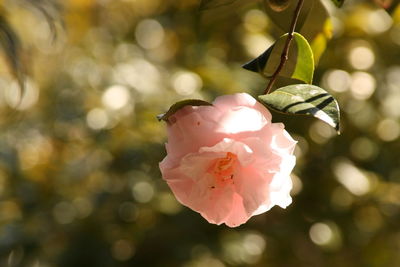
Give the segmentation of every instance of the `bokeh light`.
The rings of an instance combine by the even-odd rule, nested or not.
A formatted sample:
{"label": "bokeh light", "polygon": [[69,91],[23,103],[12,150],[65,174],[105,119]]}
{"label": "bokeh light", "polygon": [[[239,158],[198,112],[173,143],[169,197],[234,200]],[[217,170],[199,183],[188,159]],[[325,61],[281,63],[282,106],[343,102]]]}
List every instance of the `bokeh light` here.
{"label": "bokeh light", "polygon": [[350,88],[351,82],[351,77],[349,73],[343,70],[331,70],[324,73],[323,81],[326,87],[338,93],[345,92]]}
{"label": "bokeh light", "polygon": [[371,183],[368,178],[366,174],[349,162],[345,160],[341,159],[337,159],[333,167],[336,177],[340,183],[354,195],[359,196],[366,194],[371,190]]}
{"label": "bokeh light", "polygon": [[330,243],[333,238],[333,233],[331,229],[327,224],[321,223],[317,223],[311,226],[309,234],[311,239],[315,244],[320,245],[325,245]]}
{"label": "bokeh light", "polygon": [[147,49],[152,49],[156,48],[161,45],[164,39],[164,34],[165,36],[164,30],[161,24],[157,21],[153,19],[147,19],[140,21],[136,27],[135,33],[136,39],[139,45],[144,48]]}
{"label": "bokeh light", "polygon": [[201,77],[195,73],[187,71],[180,71],[176,73],[175,73],[173,77],[172,78],[172,83],[174,88],[176,92],[180,95],[186,96],[191,95],[200,90],[203,84]]}
{"label": "bokeh light", "polygon": [[365,46],[356,46],[350,50],[349,57],[349,61],[350,63],[355,69],[364,70],[371,68],[375,61],[375,56],[373,52],[369,47]]}
{"label": "bokeh light", "polygon": [[376,88],[376,81],[374,77],[370,74],[365,72],[356,72],[352,74],[352,78],[351,87],[350,87],[352,95],[355,99],[362,100],[368,99],[374,92]]}
{"label": "bokeh light", "polygon": [[110,109],[117,110],[118,110],[126,106],[130,102],[130,97],[128,89],[123,86],[115,85],[106,89],[102,96],[102,101],[103,105]]}

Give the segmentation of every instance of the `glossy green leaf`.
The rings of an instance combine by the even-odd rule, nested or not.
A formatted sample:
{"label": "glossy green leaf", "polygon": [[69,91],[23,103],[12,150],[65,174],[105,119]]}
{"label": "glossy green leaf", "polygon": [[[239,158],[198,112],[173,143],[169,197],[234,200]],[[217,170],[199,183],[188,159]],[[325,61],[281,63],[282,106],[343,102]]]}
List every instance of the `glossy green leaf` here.
{"label": "glossy green leaf", "polygon": [[[288,59],[279,75],[286,77],[300,80],[310,84],[312,83],[314,68],[314,62],[312,50],[306,39],[298,33],[294,33],[289,52]],[[264,76],[270,77],[275,71],[280,63],[282,51],[283,51],[288,34],[285,34],[279,38],[276,42],[259,57],[248,63],[243,66],[246,69],[260,73]]]}
{"label": "glossy green leaf", "polygon": [[180,109],[186,106],[203,106],[212,105],[212,104],[208,102],[203,100],[193,99],[189,99],[181,101],[180,101],[171,106],[167,112],[159,115],[158,114],[157,118],[160,122],[161,120],[168,121],[168,118],[171,116]]}
{"label": "glossy green leaf", "polygon": [[343,5],[344,1],[345,0],[331,0],[337,7],[341,7]]}
{"label": "glossy green leaf", "polygon": [[330,94],[321,88],[313,85],[298,84],[296,85],[292,85],[280,88],[269,94],[265,95],[261,95],[258,97],[261,102],[267,106],[279,112],[290,114],[296,114],[313,116],[325,122],[334,128],[339,133],[340,116],[338,103]]}

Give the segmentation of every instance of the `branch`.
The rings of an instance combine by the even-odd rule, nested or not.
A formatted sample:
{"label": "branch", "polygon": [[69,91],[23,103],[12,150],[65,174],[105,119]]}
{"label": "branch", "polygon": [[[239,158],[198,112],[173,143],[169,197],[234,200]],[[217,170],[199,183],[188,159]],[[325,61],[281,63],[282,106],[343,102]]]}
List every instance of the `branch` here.
{"label": "branch", "polygon": [[291,24],[285,44],[281,55],[281,59],[279,64],[277,68],[271,77],[271,78],[265,90],[264,94],[268,94],[269,93],[279,74],[283,68],[285,64],[288,59],[289,50],[291,42],[293,38],[293,34],[295,30],[297,22],[304,0],[299,0],[295,10],[294,13]]}

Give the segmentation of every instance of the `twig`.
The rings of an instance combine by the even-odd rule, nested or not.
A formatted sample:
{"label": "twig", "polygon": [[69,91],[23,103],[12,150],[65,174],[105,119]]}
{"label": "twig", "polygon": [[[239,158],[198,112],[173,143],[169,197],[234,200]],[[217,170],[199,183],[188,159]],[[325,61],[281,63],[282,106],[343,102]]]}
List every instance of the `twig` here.
{"label": "twig", "polygon": [[279,74],[283,68],[285,64],[288,59],[289,50],[291,42],[293,38],[293,34],[295,30],[298,18],[303,4],[304,0],[299,0],[295,10],[294,15],[292,19],[290,27],[283,51],[282,50],[281,58],[280,62],[277,68],[271,77],[271,78],[265,90],[264,94],[268,94],[269,93]]}

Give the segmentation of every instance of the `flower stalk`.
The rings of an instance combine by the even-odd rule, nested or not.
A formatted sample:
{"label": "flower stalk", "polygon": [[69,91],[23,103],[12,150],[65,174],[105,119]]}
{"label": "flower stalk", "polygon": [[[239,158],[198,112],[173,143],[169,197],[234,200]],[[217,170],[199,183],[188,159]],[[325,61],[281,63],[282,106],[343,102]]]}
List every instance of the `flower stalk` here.
{"label": "flower stalk", "polygon": [[279,74],[282,70],[284,66],[288,59],[288,57],[290,46],[299,16],[302,7],[304,2],[304,0],[299,0],[295,10],[294,13],[291,23],[287,38],[281,55],[281,59],[279,64],[277,68],[271,77],[271,78],[264,92],[264,94],[268,94],[271,90]]}

